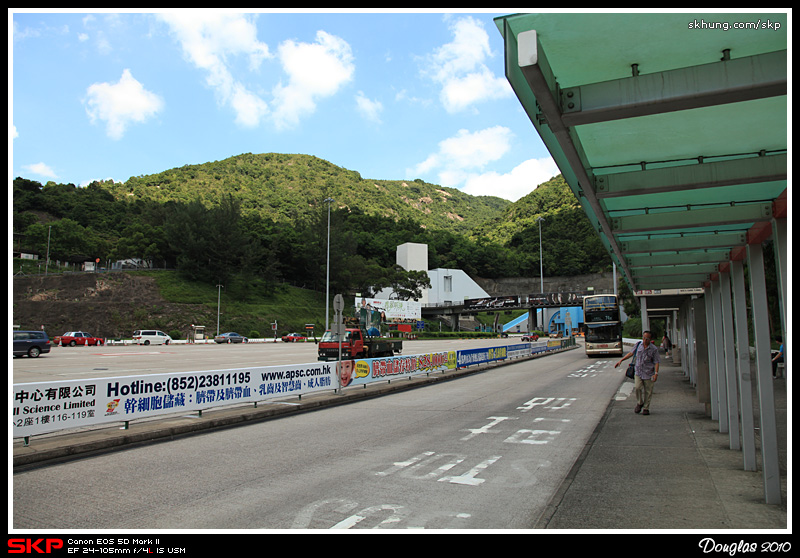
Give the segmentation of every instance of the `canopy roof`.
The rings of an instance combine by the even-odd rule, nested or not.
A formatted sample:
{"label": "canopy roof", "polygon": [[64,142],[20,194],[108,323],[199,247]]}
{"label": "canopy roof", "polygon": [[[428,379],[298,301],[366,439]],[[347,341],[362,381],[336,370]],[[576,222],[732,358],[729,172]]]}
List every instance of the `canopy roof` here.
{"label": "canopy roof", "polygon": [[526,112],[611,255],[634,291],[705,288],[733,260],[744,258],[747,243],[762,242],[772,234],[771,219],[787,215],[787,13],[682,14],[644,13],[545,14],[506,15],[495,20],[505,42],[505,68],[507,77]]}

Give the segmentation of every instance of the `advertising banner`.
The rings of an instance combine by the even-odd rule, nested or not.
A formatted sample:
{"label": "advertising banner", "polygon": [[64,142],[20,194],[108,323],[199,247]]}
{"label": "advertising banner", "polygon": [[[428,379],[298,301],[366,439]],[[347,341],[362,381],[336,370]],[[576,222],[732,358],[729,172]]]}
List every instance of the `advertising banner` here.
{"label": "advertising banner", "polygon": [[467,366],[480,364],[507,359],[507,346],[501,346],[495,347],[479,349],[458,351],[457,363],[459,368]]}
{"label": "advertising banner", "polygon": [[521,357],[562,348],[562,341],[550,339],[545,343],[526,343],[470,350],[434,352],[414,355],[342,361],[338,372],[336,362],[316,362],[307,364],[145,375],[52,382],[13,384],[12,417],[13,438],[116,422],[124,422],[170,414],[196,412],[235,404],[250,403],[322,391],[332,391],[351,386],[411,377],[422,374],[451,371],[468,366]]}
{"label": "advertising banner", "polygon": [[438,352],[414,355],[342,361],[342,375],[341,386],[345,387],[408,377],[415,375],[456,369],[456,351],[443,351]]}
{"label": "advertising banner", "polygon": [[468,299],[464,300],[464,310],[494,310],[508,308],[515,308],[520,306],[520,299],[516,296],[505,296],[503,297],[489,297],[473,299]]}
{"label": "advertising banner", "polygon": [[384,321],[421,320],[421,303],[416,301],[388,300],[369,298],[362,298],[360,299],[355,299],[355,305],[358,312],[363,313],[365,309],[380,313]]}
{"label": "advertising banner", "polygon": [[13,438],[22,437],[65,429],[118,421],[126,421],[180,412],[198,411],[238,403],[253,403],[264,400],[338,388],[335,363],[312,363],[300,365],[276,366],[226,370],[174,373],[67,381],[14,384],[12,416]]}
{"label": "advertising banner", "polygon": [[509,345],[507,347],[507,358],[511,359],[529,356],[532,354],[532,347],[531,343],[519,343],[521,344]]}
{"label": "advertising banner", "polygon": [[582,291],[580,292],[539,293],[529,295],[528,300],[530,307],[550,307],[573,306],[582,306],[584,297],[593,293],[589,291]]}

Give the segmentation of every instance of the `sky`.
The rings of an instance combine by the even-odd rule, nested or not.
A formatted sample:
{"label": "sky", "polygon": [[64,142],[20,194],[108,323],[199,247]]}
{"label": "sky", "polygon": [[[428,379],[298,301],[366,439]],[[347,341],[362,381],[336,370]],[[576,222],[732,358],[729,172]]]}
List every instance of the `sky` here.
{"label": "sky", "polygon": [[243,153],[302,153],[318,157],[370,179],[421,180],[478,195],[495,195],[514,202],[559,172],[504,76],[503,40],[492,18],[506,13],[376,12],[273,12],[251,13],[197,9],[166,12],[38,12],[9,10],[9,171],[12,179],[19,176],[37,181],[85,185],[97,179],[121,181],[182,166],[221,160]]}

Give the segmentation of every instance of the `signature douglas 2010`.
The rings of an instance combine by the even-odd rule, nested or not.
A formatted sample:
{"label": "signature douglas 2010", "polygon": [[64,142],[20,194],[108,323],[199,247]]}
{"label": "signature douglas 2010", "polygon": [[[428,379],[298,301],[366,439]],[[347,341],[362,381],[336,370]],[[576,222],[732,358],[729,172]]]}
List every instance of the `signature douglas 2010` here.
{"label": "signature douglas 2010", "polygon": [[763,553],[788,553],[791,549],[791,542],[748,542],[741,540],[737,542],[725,543],[718,543],[714,539],[706,537],[699,542],[699,547],[703,553],[713,553],[726,554],[730,556],[734,556],[738,554],[743,554],[760,552]]}

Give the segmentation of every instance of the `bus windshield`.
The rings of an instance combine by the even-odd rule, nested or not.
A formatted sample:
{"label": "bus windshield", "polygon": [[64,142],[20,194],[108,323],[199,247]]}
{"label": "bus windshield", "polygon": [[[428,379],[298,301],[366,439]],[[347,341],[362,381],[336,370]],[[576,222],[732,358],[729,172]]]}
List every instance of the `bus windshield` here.
{"label": "bus windshield", "polygon": [[587,324],[586,338],[586,342],[591,343],[604,343],[618,340],[621,336],[621,326],[618,322],[614,324],[607,324],[596,326]]}

